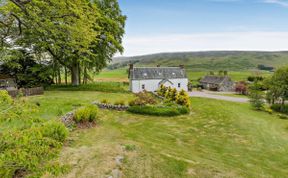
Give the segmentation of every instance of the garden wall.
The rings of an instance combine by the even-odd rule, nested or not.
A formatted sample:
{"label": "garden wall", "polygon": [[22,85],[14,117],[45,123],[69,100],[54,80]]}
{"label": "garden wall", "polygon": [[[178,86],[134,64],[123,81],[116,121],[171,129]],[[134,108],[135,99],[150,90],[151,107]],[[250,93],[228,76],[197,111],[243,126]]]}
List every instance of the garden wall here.
{"label": "garden wall", "polygon": [[27,96],[42,95],[44,94],[44,88],[42,87],[36,87],[34,88],[25,88],[27,89],[23,88],[18,90],[17,89],[13,90],[7,90],[10,96],[15,97],[19,94],[21,93],[24,95],[22,96]]}

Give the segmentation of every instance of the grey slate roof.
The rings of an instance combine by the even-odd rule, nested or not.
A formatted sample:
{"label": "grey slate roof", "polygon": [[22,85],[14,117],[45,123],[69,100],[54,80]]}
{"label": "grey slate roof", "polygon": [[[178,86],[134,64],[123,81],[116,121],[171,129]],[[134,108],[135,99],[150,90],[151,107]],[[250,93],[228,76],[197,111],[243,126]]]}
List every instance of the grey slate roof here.
{"label": "grey slate roof", "polygon": [[137,80],[154,79],[176,79],[187,78],[186,74],[185,69],[178,67],[136,67],[132,69],[131,68],[129,78],[133,80]]}
{"label": "grey slate roof", "polygon": [[201,83],[216,84],[220,84],[227,80],[230,81],[231,81],[230,77],[226,76],[206,76],[200,80]]}

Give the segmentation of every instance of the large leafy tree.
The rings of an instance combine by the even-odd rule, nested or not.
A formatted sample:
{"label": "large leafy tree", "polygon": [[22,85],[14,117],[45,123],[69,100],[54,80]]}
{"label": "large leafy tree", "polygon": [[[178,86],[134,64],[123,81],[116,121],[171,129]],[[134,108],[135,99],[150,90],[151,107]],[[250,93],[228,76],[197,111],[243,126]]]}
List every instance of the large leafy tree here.
{"label": "large leafy tree", "polygon": [[25,48],[38,53],[44,53],[51,56],[58,63],[71,70],[72,81],[73,85],[79,85],[81,69],[87,74],[87,71],[92,70],[98,71],[102,69],[112,57],[115,53],[123,51],[122,42],[126,17],[122,15],[117,0],[25,0],[7,0],[2,2],[0,13],[1,34],[2,46],[19,47]]}
{"label": "large leafy tree", "polygon": [[268,101],[272,103],[273,105],[275,102],[279,102],[284,106],[286,100],[287,102],[288,98],[288,67],[283,67],[279,69],[278,69],[271,78],[265,81],[265,83],[268,88],[267,97]]}
{"label": "large leafy tree", "polygon": [[4,60],[5,62],[1,65],[0,72],[0,73],[5,74],[12,76],[16,79],[17,85],[18,87],[23,88],[27,88],[39,86],[48,85],[53,83],[53,81],[51,77],[52,72],[50,63],[45,62],[45,64],[44,64],[39,61],[38,62],[35,60],[35,56],[24,50],[10,50],[12,51],[7,51],[7,53]]}

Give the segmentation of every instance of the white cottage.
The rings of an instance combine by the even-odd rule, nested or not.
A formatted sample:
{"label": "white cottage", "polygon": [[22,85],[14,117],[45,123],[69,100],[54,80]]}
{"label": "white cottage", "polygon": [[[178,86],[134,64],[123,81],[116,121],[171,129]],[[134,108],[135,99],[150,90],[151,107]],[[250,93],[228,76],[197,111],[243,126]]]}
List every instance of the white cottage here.
{"label": "white cottage", "polygon": [[130,89],[133,93],[137,93],[141,92],[145,90],[146,91],[153,92],[159,89],[160,86],[163,85],[169,87],[175,88],[179,91],[183,89],[183,90],[188,91],[188,78],[187,78],[185,70],[183,66],[177,67],[133,67],[133,65],[130,65],[129,73],[130,85]]}

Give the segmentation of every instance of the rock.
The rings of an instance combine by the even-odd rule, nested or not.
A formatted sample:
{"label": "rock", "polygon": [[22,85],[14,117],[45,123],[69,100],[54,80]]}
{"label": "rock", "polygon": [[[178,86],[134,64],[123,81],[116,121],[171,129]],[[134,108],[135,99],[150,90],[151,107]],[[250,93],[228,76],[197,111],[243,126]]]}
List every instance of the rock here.
{"label": "rock", "polygon": [[124,159],[124,157],[122,156],[118,156],[115,158],[116,164],[117,166],[121,166]]}
{"label": "rock", "polygon": [[115,178],[121,178],[122,176],[122,172],[118,169],[114,169],[112,172],[112,177]]}

